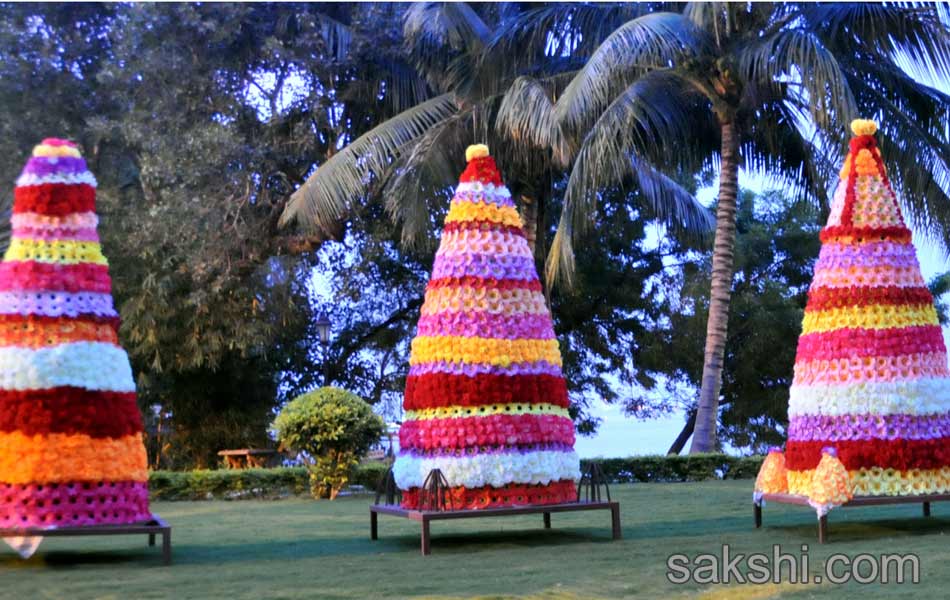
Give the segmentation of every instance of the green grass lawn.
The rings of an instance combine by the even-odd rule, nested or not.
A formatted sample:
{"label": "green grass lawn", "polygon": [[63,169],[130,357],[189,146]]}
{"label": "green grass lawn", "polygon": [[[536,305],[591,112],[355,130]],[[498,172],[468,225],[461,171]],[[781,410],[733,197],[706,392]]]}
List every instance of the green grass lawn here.
{"label": "green grass lawn", "polygon": [[[950,591],[950,547],[945,532],[950,531],[950,505],[935,504],[931,519],[921,518],[919,505],[837,510],[830,516],[830,544],[817,546],[815,514],[803,508],[767,505],[763,530],[753,529],[750,481],[614,486],[612,495],[621,501],[625,540],[611,542],[608,511],[553,515],[553,530],[544,531],[538,516],[433,523],[433,555],[419,555],[418,523],[381,515],[379,542],[369,541],[368,497],[342,498],[334,502],[306,500],[156,503],[153,508],[173,525],[174,565],[162,567],[159,548],[148,548],[144,537],[47,539],[33,558],[22,562],[5,547],[0,556],[0,597],[13,599],[280,598],[550,598],[562,600],[627,597],[729,599],[840,597],[885,598],[941,598]],[[733,553],[772,552],[772,543],[797,553],[805,542],[812,573],[821,573],[824,558],[831,553],[917,553],[920,557],[921,585],[728,585],[671,585],[666,579],[666,557],[673,553],[719,553],[726,542]]]}

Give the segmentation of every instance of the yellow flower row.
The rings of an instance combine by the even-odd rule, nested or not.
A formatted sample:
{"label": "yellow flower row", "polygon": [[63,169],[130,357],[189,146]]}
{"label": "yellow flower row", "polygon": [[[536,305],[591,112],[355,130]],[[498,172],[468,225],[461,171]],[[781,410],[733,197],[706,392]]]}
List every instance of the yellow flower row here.
{"label": "yellow flower row", "polygon": [[77,148],[65,145],[57,146],[41,144],[34,147],[33,156],[38,157],[74,157],[78,158],[82,156]]}
{"label": "yellow flower row", "polygon": [[570,414],[566,408],[551,404],[494,404],[479,406],[450,406],[418,410],[406,411],[404,420],[420,420],[487,416],[503,414],[516,415],[551,415],[570,418]]}
{"label": "yellow flower row", "polygon": [[[912,469],[905,471],[876,467],[871,469],[851,470],[849,474],[852,491],[855,496],[884,496],[950,493],[950,466],[939,469]],[[806,495],[811,488],[814,469],[804,471],[788,471],[788,480],[789,494]]]}
{"label": "yellow flower row", "polygon": [[867,329],[898,328],[939,324],[935,309],[932,305],[907,306],[895,306],[873,305],[865,307],[856,307],[838,308],[822,311],[806,312],[803,322],[802,334],[830,331],[845,328],[863,328]]}
{"label": "yellow flower row", "polygon": [[410,365],[439,361],[488,364],[506,367],[514,363],[524,363],[542,361],[561,366],[561,359],[557,340],[517,340],[471,337],[449,336],[435,336],[429,337],[421,336],[413,339],[410,360]]}
{"label": "yellow flower row", "polygon": [[524,289],[503,289],[469,286],[443,287],[431,289],[426,292],[424,305],[420,311],[424,316],[444,312],[461,312],[482,311],[497,314],[547,314],[547,307],[540,291]]}
{"label": "yellow flower row", "polygon": [[503,224],[508,226],[521,227],[522,221],[516,209],[511,206],[499,206],[493,203],[473,202],[463,201],[461,202],[453,202],[446,218],[446,223],[457,222],[486,221]]}
{"label": "yellow flower row", "polygon": [[51,241],[20,238],[13,238],[5,255],[5,260],[26,261],[67,264],[88,263],[107,265],[108,261],[102,253],[100,244],[96,242],[68,241]]}

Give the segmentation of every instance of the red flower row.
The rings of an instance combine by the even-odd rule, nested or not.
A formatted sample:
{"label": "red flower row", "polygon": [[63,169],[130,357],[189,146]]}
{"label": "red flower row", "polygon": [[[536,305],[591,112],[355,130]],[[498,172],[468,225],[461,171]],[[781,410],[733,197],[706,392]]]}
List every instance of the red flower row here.
{"label": "red flower row", "polygon": [[21,325],[26,324],[57,325],[81,321],[102,324],[107,324],[112,326],[118,330],[120,323],[120,317],[103,316],[87,313],[78,318],[68,318],[60,316],[47,316],[31,314],[30,315],[10,314],[0,314],[0,323]]}
{"label": "red flower row", "polygon": [[0,432],[18,431],[26,435],[45,435],[53,433],[70,434],[84,434],[96,438],[118,438],[141,432],[143,428],[135,393],[126,393],[95,391],[72,387],[60,387],[43,390],[0,390]]}
{"label": "red flower row", "polygon": [[473,182],[491,183],[497,186],[503,185],[501,177],[493,158],[489,156],[475,158],[470,161],[460,177],[460,182]]}
{"label": "red flower row", "polygon": [[462,277],[444,277],[430,280],[426,289],[433,289],[455,287],[482,287],[492,289],[510,290],[513,289],[521,289],[540,292],[541,288],[540,281],[536,279],[532,280],[520,279],[500,279],[492,277],[464,276]]}
{"label": "red flower row", "polygon": [[0,291],[20,290],[111,293],[111,282],[107,266],[89,263],[70,264],[48,263],[33,261],[5,261],[0,264]]}
{"label": "red flower row", "polygon": [[561,443],[573,445],[575,438],[572,419],[554,415],[516,415],[498,414],[493,415],[452,418],[415,420],[403,422],[399,432],[400,448],[405,449],[427,450],[441,448],[465,448],[473,446],[505,446],[544,443]]}
{"label": "red flower row", "polygon": [[851,357],[885,357],[940,352],[946,352],[942,331],[938,325],[900,328],[873,329],[855,328],[847,328],[803,335],[799,338],[796,361],[817,360],[826,360]]}
{"label": "red flower row", "polygon": [[452,221],[444,225],[443,232],[468,231],[489,231],[496,230],[507,234],[524,236],[524,232],[522,228],[518,226],[514,226],[487,220],[474,220],[470,221]]}
{"label": "red flower row", "polygon": [[950,465],[950,438],[944,438],[913,440],[888,440],[808,441],[788,441],[785,454],[787,468],[791,470],[806,470],[815,468],[820,460],[822,448],[833,447],[837,450],[839,458],[848,470],[876,467],[904,470],[916,468],[923,469],[933,469]]}
{"label": "red flower row", "polygon": [[809,292],[806,310],[813,311],[856,306],[881,305],[929,305],[933,304],[933,298],[929,290],[925,287],[900,287],[892,286],[884,287],[853,286],[845,288],[822,288],[814,289]]}
{"label": "red flower row", "polygon": [[[577,501],[577,490],[573,480],[559,480],[546,485],[518,484],[511,484],[498,488],[487,486],[476,488],[455,487],[449,488],[446,508],[450,510],[467,510],[497,507],[558,504]],[[409,509],[422,509],[419,488],[402,491],[402,507]]]}
{"label": "red flower row", "polygon": [[912,235],[910,230],[905,226],[871,227],[858,227],[850,225],[826,226],[820,233],[820,242],[827,243],[841,237],[853,238],[856,243],[876,241],[890,241],[900,243],[910,243]]}
{"label": "red flower row", "polygon": [[496,375],[492,374],[460,375],[445,373],[429,373],[407,377],[403,408],[410,410],[451,406],[478,406],[496,404],[532,404],[547,403],[566,408],[569,404],[566,384],[562,377],[551,375]]}
{"label": "red flower row", "polygon": [[39,214],[60,216],[80,212],[90,212],[95,211],[96,189],[88,184],[49,183],[40,185],[21,187],[16,187],[14,193],[14,213],[34,212]]}

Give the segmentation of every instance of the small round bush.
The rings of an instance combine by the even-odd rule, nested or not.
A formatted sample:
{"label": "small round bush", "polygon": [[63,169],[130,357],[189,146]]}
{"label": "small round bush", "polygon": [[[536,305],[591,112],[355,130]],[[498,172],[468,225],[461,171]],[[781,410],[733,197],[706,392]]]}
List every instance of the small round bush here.
{"label": "small round bush", "polygon": [[324,387],[295,398],[280,411],[272,426],[277,437],[285,448],[295,451],[307,465],[310,473],[311,492],[314,498],[335,498],[341,489],[347,484],[351,470],[358,462],[381,437],[384,431],[384,422],[367,403],[354,394],[335,387]]}

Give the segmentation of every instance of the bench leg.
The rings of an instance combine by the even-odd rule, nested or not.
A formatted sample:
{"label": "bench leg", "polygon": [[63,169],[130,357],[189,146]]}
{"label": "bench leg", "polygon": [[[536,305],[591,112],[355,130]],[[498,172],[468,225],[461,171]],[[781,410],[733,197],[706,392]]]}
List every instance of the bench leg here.
{"label": "bench leg", "polygon": [[171,565],[171,556],[172,552],[171,547],[171,528],[169,527],[162,531],[162,546],[163,560],[165,565]]}
{"label": "bench leg", "polygon": [[378,513],[371,510],[370,513],[370,528],[371,540],[378,540]]}
{"label": "bench leg", "polygon": [[421,523],[421,552],[423,556],[427,556],[431,554],[430,543],[430,521],[424,517]]}
{"label": "bench leg", "polygon": [[151,547],[155,546],[155,534],[148,534],[148,545]]}
{"label": "bench leg", "polygon": [[551,513],[547,512],[546,512],[544,513],[543,514],[543,523],[544,529],[551,529]]}
{"label": "bench leg", "polygon": [[924,502],[923,505],[923,516],[928,517],[932,516],[931,515],[931,506],[930,502]]}
{"label": "bench leg", "polygon": [[622,530],[620,518],[620,509],[619,504],[612,504],[611,507],[612,535],[613,539],[616,540],[622,539]]}
{"label": "bench leg", "polygon": [[761,528],[762,524],[762,510],[761,505],[754,503],[754,520],[755,528]]}
{"label": "bench leg", "polygon": [[827,540],[827,515],[819,517],[818,535],[818,539],[820,544],[824,544]]}

